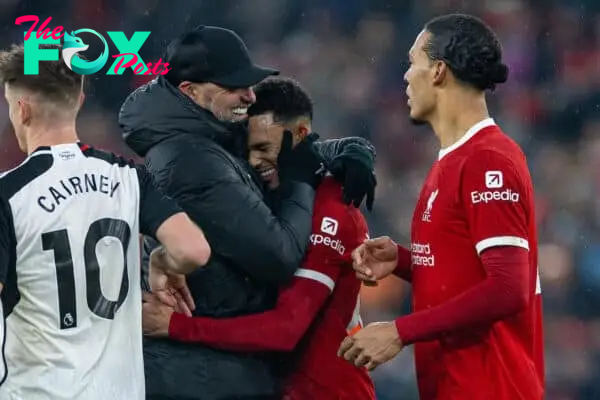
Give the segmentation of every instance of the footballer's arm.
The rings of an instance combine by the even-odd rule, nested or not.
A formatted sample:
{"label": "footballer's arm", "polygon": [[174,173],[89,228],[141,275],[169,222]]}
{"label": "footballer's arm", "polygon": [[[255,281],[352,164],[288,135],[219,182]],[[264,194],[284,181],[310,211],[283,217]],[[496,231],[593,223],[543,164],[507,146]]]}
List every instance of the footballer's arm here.
{"label": "footballer's arm", "polygon": [[[279,286],[290,282],[305,253],[311,229],[314,197],[314,189],[309,185],[301,183],[294,183],[281,199],[276,214],[266,205],[262,196],[249,185],[224,156],[209,149],[198,154],[198,148],[179,158],[170,171],[172,178],[165,191],[173,196],[194,222],[200,225],[210,240],[212,252],[230,261],[231,265],[258,281]],[[190,173],[190,166],[197,165],[198,156],[204,159],[202,163],[205,168],[198,174]]]}
{"label": "footballer's arm", "polygon": [[[275,308],[262,313],[226,319],[216,319],[197,317],[190,318],[180,314],[172,314],[169,329],[169,336],[177,340],[201,343],[223,349],[237,351],[277,351],[288,352],[294,349],[333,290],[342,268],[350,268],[349,254],[341,254],[331,246],[316,241],[311,243],[301,267],[297,271],[292,282],[281,290]],[[359,224],[348,211],[348,206],[334,202],[335,206],[329,206],[325,214],[316,209],[313,231],[321,235],[321,222],[324,214],[338,222],[337,234],[331,237],[338,240],[346,250],[357,246],[365,235],[359,235]]]}
{"label": "footballer's arm", "polygon": [[322,306],[329,296],[339,273],[339,266],[335,265],[318,271],[314,269],[300,268],[291,283],[281,291],[274,309],[262,313],[223,319],[215,319],[203,317],[188,317],[183,314],[173,313],[170,320],[169,329],[169,337],[180,341],[200,343],[213,347],[231,351],[250,352],[276,351],[283,352],[291,352],[304,335]]}
{"label": "footballer's arm", "polygon": [[397,319],[396,326],[400,337],[404,345],[425,341],[435,340],[447,333],[481,324],[489,324],[516,314],[520,312],[527,306],[529,298],[529,256],[527,250],[517,247],[491,247],[481,254],[481,260],[487,274],[486,279],[472,288],[447,302],[435,307],[419,311]]}
{"label": "footballer's arm", "polygon": [[[481,263],[486,273],[486,278],[478,284],[447,302],[437,306],[399,318],[395,321],[398,333],[404,344],[438,339],[444,334],[477,325],[490,324],[502,319],[518,314],[527,307],[531,296],[527,214],[525,210],[529,207],[524,196],[528,189],[511,161],[496,153],[488,151],[478,153],[478,157],[473,157],[464,165],[463,190],[463,202],[468,205],[467,218],[473,238],[474,245],[480,256]],[[471,202],[471,192],[486,189],[481,187],[483,173],[483,171],[502,171],[504,179],[504,186],[520,194],[520,202],[498,200],[484,205]]]}
{"label": "footballer's arm", "polygon": [[184,274],[191,272],[199,267],[207,264],[211,254],[211,249],[202,231],[191,220],[185,213],[181,212],[172,216],[161,225],[156,232],[156,239],[165,246],[158,250],[158,254],[162,264],[166,265],[171,272]]}
{"label": "footballer's arm", "polygon": [[411,251],[400,245],[397,245],[397,265],[393,273],[400,278],[408,282],[412,282],[412,266]]}
{"label": "footballer's arm", "polygon": [[202,230],[179,208],[175,201],[161,194],[156,187],[150,174],[143,165],[136,167],[140,184],[140,229],[141,233],[155,238],[165,246],[160,252],[162,264],[166,266],[171,272],[185,274],[205,265],[210,258],[211,250]]}

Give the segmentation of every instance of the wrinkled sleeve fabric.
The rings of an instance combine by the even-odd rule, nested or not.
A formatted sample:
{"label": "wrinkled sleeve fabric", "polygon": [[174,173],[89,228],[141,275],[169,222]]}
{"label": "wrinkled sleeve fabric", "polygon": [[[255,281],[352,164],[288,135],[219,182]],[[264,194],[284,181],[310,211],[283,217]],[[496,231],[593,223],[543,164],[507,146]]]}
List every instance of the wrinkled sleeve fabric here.
{"label": "wrinkled sleeve fabric", "polygon": [[291,182],[285,196],[281,198],[276,216],[264,202],[262,196],[245,181],[228,158],[210,149],[195,149],[180,156],[172,166],[167,184],[167,191],[178,203],[194,222],[202,228],[214,255],[227,259],[253,278],[275,284],[289,282],[301,262],[308,243],[315,191],[310,185],[298,182]]}
{"label": "wrinkled sleeve fabric", "polygon": [[175,201],[162,193],[157,187],[151,175],[143,165],[135,165],[136,170],[140,187],[140,233],[156,239],[156,232],[161,225],[170,217],[183,211]]}

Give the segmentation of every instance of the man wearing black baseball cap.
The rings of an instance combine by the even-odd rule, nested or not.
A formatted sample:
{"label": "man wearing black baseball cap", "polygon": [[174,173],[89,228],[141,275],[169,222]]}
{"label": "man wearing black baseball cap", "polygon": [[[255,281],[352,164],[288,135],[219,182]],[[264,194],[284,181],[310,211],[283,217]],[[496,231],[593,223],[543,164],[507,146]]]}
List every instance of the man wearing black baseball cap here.
{"label": "man wearing black baseball cap", "polygon": [[[253,86],[270,76],[279,74],[278,70],[253,64],[245,44],[235,32],[223,28],[215,27],[200,26],[190,33],[172,42],[167,51],[167,60],[171,68],[171,73],[167,75],[167,79],[176,86],[182,81],[205,82],[211,82],[227,88],[244,88]],[[197,61],[202,59],[206,60],[205,64]]]}
{"label": "man wearing black baseball cap", "polygon": [[[278,162],[281,188],[275,203],[265,203],[262,184],[246,161],[245,125],[248,107],[256,101],[252,86],[278,71],[253,64],[243,40],[232,31],[217,27],[201,26],[174,40],[168,47],[165,59],[171,70],[131,94],[122,106],[119,119],[127,143],[142,158],[165,194],[175,198],[192,220],[202,228],[212,248],[211,259],[201,273],[189,275],[186,279],[196,306],[193,314],[218,318],[261,312],[273,307],[279,286],[291,280],[304,255],[310,233],[314,194],[322,161],[328,165],[331,172],[344,183],[344,197],[358,206],[367,193],[372,196],[375,184],[373,176],[374,150],[365,139],[352,138],[316,143],[309,140],[294,147],[283,149]],[[146,339],[144,346],[147,399],[262,399],[279,398],[279,375],[281,367],[271,355],[224,352],[206,347],[187,345],[169,341]],[[146,255],[154,244],[148,238],[145,242]]]}
{"label": "man wearing black baseball cap", "polygon": [[253,64],[245,44],[235,32],[219,27],[201,26],[174,41],[168,46],[165,58],[171,68],[166,76],[167,81],[184,92],[202,107],[212,112],[221,121],[238,121],[246,118],[246,110],[255,100],[251,87],[270,76],[280,74],[277,70],[260,66]]}

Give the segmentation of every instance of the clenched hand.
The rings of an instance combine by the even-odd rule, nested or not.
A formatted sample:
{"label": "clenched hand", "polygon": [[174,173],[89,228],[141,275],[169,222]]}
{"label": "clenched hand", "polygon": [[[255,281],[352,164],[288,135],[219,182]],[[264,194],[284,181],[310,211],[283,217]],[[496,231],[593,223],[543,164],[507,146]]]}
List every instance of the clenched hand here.
{"label": "clenched hand", "polygon": [[396,356],[403,348],[403,343],[399,336],[394,322],[379,322],[370,324],[353,335],[345,338],[338,351],[338,356],[343,358],[349,361],[358,367],[366,367],[370,372],[378,366],[387,362]]}

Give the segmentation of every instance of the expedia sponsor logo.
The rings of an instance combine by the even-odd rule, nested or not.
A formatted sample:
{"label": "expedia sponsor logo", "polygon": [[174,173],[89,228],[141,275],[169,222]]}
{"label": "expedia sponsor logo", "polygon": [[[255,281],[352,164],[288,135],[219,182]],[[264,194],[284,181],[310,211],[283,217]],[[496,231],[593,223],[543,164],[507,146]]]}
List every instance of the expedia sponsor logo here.
{"label": "expedia sponsor logo", "polygon": [[479,192],[475,191],[471,192],[471,198],[473,204],[482,203],[487,203],[491,201],[502,201],[519,202],[520,194],[508,189],[501,191],[491,191]]}
{"label": "expedia sponsor logo", "polygon": [[416,243],[411,243],[410,248],[411,252],[412,266],[422,266],[431,267],[435,266],[435,257],[432,252],[431,247],[429,243],[424,244]]}
{"label": "expedia sponsor logo", "polygon": [[330,217],[324,217],[321,224],[321,232],[334,236],[337,234],[338,227],[339,225],[338,221]]}
{"label": "expedia sponsor logo", "polygon": [[494,189],[502,188],[503,186],[503,175],[501,171],[486,171],[485,176],[485,183],[487,188]]}
{"label": "expedia sponsor logo", "polygon": [[336,251],[341,255],[345,255],[345,248],[342,243],[339,239],[334,239],[330,237],[319,234],[311,234],[310,238],[310,242],[315,246],[320,245],[324,245],[331,248]]}

